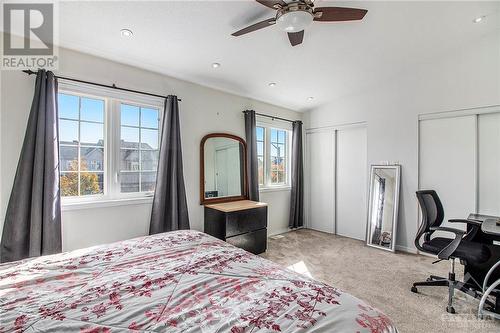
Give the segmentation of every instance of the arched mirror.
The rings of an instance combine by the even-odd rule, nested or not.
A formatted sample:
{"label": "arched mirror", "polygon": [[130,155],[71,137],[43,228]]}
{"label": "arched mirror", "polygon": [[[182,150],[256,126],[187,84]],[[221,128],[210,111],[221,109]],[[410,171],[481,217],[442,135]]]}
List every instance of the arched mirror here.
{"label": "arched mirror", "polygon": [[232,201],[247,199],[246,164],[246,142],[241,138],[234,135],[223,133],[213,133],[203,137],[200,147],[200,200],[201,204],[217,203]]}

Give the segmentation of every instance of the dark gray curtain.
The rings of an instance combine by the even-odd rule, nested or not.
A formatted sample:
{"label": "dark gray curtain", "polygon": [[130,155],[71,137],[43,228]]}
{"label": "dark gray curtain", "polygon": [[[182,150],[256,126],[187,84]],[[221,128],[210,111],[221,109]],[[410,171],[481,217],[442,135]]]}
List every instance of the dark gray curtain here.
{"label": "dark gray curtain", "polygon": [[244,112],[245,124],[246,141],[247,149],[246,155],[247,171],[248,193],[249,199],[255,201],[259,201],[259,192],[258,169],[257,149],[256,132],[256,118],[255,111],[251,110],[247,110]]}
{"label": "dark gray curtain", "polygon": [[0,253],[0,262],[7,262],[25,258],[61,252],[62,245],[61,236],[61,215],[59,183],[58,113],[57,108],[57,81],[53,73],[39,70],[37,74],[34,96],[31,108],[24,140],[11,194],[6,213],[1,242]]}
{"label": "dark gray curtain", "polygon": [[156,184],[150,224],[149,234],[155,234],[175,230],[186,229],[190,229],[185,187],[183,173],[181,142],[178,100],[176,96],[169,95],[165,102],[165,107],[163,119],[159,158]]}
{"label": "dark gray curtain", "polygon": [[295,121],[293,124],[292,143],[291,164],[291,200],[290,205],[289,228],[296,228],[303,226],[303,195],[304,190],[303,177],[303,158],[302,135],[302,121]]}

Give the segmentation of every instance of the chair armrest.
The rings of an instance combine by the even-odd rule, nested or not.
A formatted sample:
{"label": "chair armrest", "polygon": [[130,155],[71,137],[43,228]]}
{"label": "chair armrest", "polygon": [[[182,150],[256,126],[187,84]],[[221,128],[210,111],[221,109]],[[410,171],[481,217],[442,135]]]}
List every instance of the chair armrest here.
{"label": "chair armrest", "polygon": [[469,231],[463,239],[469,241],[473,241],[477,234],[481,228],[482,222],[480,221],[468,219],[450,219],[449,222],[454,223],[463,223],[467,224]]}
{"label": "chair armrest", "polygon": [[475,220],[463,219],[451,219],[447,221],[453,223],[464,223],[469,224],[471,225],[480,227],[481,226],[481,222]]}
{"label": "chair armrest", "polygon": [[462,236],[466,233],[466,231],[458,229],[448,227],[444,227],[441,226],[437,227],[430,227],[429,229],[433,231],[442,231],[454,233],[456,235],[461,237]]}
{"label": "chair armrest", "polygon": [[450,232],[455,234],[455,239],[451,242],[438,253],[438,257],[439,259],[448,260],[453,253],[455,252],[459,245],[462,240],[463,235],[466,233],[465,231],[453,228],[445,227],[431,227],[430,230],[435,231],[439,231]]}

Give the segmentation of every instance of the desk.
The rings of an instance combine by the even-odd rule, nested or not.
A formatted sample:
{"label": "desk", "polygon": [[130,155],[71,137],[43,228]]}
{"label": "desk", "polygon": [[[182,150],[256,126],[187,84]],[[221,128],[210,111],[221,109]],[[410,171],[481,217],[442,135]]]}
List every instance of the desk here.
{"label": "desk", "polygon": [[[500,278],[494,282],[488,287],[488,281],[491,276],[496,268],[500,266],[500,259],[496,264],[492,266],[486,275],[483,284],[483,291],[484,293],[480,301],[478,309],[478,317],[483,318],[485,314],[491,316],[497,319],[500,319],[500,314],[493,312],[485,310],[484,307],[486,300],[490,294],[500,283]],[[499,218],[487,218],[482,222],[481,227],[481,231],[486,234],[497,236],[500,236],[500,225],[496,223],[500,220]],[[497,302],[498,305],[498,299]]]}
{"label": "desk", "polygon": [[500,223],[497,221],[500,221],[500,218],[487,218],[481,225],[481,231],[487,234],[496,236],[500,236]]}
{"label": "desk", "polygon": [[[473,227],[470,223],[467,227],[468,237],[468,241],[480,243],[487,247],[491,254],[490,259],[486,262],[478,264],[479,263],[466,263],[464,270],[464,275],[469,276],[472,283],[474,285],[482,286],[486,275],[492,266],[496,264],[500,259],[500,234],[488,233],[484,232],[481,227]],[[495,216],[470,213],[467,219],[478,222],[482,225],[486,220],[493,219],[499,219],[500,217]],[[500,279],[500,270],[497,270],[490,278],[494,280]]]}
{"label": "desk", "polygon": [[477,221],[482,223],[483,222],[487,219],[499,219],[500,217],[496,216],[487,215],[472,213],[470,213],[467,219]]}

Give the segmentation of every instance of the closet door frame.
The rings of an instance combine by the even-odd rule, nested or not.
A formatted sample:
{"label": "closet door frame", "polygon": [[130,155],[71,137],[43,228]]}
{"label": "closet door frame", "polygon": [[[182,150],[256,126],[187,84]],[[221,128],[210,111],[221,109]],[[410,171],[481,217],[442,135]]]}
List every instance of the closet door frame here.
{"label": "closet door frame", "polygon": [[[367,122],[363,121],[361,122],[345,123],[341,124],[321,127],[309,128],[305,130],[305,142],[308,143],[307,136],[314,133],[320,133],[324,132],[333,133],[335,145],[332,147],[334,160],[333,159],[334,170],[332,170],[334,179],[334,186],[333,190],[334,196],[334,201],[332,204],[334,205],[333,228],[333,234],[337,235],[337,156],[337,147],[338,131],[353,128],[357,128],[361,127],[368,130]],[[306,228],[311,228],[310,213],[310,202],[311,196],[310,187],[310,183],[308,180],[305,193],[307,199],[305,207],[305,224]],[[306,158],[304,165],[306,179],[310,179],[311,176],[310,171],[310,161]],[[304,152],[305,156],[309,156],[309,147],[306,143]],[[367,149],[366,154],[368,155],[368,139],[367,140]],[[365,195],[368,195],[368,184]],[[366,166],[365,172],[368,172],[368,166]],[[365,208],[367,208],[368,202]],[[368,162],[368,156],[367,157]]]}
{"label": "closet door frame", "polygon": [[[417,122],[417,186],[419,190],[421,187],[421,148],[421,121],[426,120],[441,119],[462,117],[471,116],[475,116],[474,151],[474,202],[475,212],[477,212],[479,208],[479,139],[479,133],[478,129],[479,123],[479,116],[485,114],[491,114],[500,113],[500,105],[455,110],[440,112],[419,114]],[[416,226],[418,231],[421,221],[421,212],[417,202],[416,201],[417,211],[417,219]],[[420,254],[426,254],[419,251],[416,252]]]}

